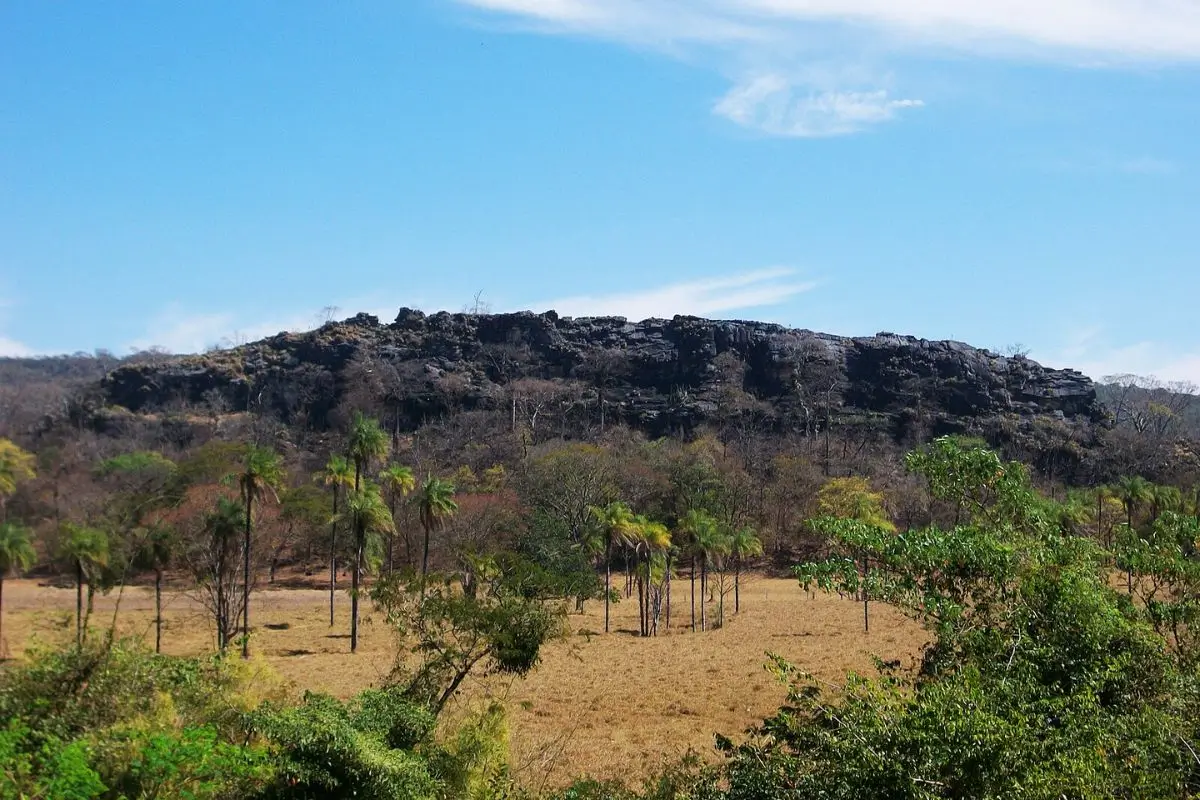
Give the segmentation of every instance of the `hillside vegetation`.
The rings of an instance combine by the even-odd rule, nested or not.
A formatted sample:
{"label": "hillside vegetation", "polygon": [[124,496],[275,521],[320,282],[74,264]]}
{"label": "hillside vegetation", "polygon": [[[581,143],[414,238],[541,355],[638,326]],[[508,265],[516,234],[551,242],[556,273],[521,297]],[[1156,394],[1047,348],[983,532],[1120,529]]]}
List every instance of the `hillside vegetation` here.
{"label": "hillside vegetation", "polygon": [[[551,315],[423,315],[405,310],[390,327],[365,317],[182,360],[154,354],[92,375],[86,359],[7,367],[23,381],[5,388],[0,458],[0,577],[35,576],[46,588],[0,581],[0,645],[11,658],[0,670],[0,797],[634,797],[1188,797],[1200,790],[1200,662],[1194,630],[1200,607],[1200,482],[1187,424],[1191,394],[1120,384],[1116,407],[1103,405],[1086,377],[958,345],[883,335],[850,340],[743,322],[566,320]],[[753,679],[765,661],[778,689]],[[684,758],[715,733],[717,749]]]}

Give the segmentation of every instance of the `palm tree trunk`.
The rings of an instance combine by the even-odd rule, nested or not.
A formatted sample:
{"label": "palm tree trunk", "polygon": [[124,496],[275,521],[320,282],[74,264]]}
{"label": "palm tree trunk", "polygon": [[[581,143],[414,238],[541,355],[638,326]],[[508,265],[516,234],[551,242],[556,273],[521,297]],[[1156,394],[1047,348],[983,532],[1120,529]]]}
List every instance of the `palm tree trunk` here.
{"label": "palm tree trunk", "polygon": [[696,560],[694,552],[691,557],[690,579],[691,589],[691,629],[693,633],[696,631],[696,569]]}
{"label": "palm tree trunk", "polygon": [[83,620],[83,569],[81,560],[77,559],[76,564],[77,595],[76,600],[76,634],[77,646],[81,646],[83,639],[82,618]]}
{"label": "palm tree trunk", "polygon": [[242,659],[249,659],[249,608],[250,586],[250,564],[253,492],[248,488],[246,492],[246,511],[243,546],[243,578],[242,641]]}
{"label": "palm tree trunk", "polygon": [[421,578],[422,594],[424,590],[428,569],[428,564],[430,545],[430,525],[427,523],[423,523],[423,548],[421,570]]}
{"label": "palm tree trunk", "polygon": [[226,629],[226,614],[224,598],[224,544],[222,540],[216,559],[216,595],[214,605],[217,629],[217,641],[219,653],[224,654],[226,647],[225,633]]}
{"label": "palm tree trunk", "polygon": [[701,603],[700,607],[701,619],[701,631],[706,631],[706,599],[707,577],[707,558],[706,554],[701,559]]}
{"label": "palm tree trunk", "polygon": [[605,552],[605,633],[608,633],[610,628],[610,612],[611,590],[611,545],[610,543]]}
{"label": "palm tree trunk", "polygon": [[672,566],[670,552],[669,550],[666,557],[665,588],[665,629],[668,636],[670,632],[671,606],[671,568]]}
{"label": "palm tree trunk", "polygon": [[735,616],[740,612],[740,575],[741,557],[739,556],[735,558],[735,583],[734,587],[735,601]]}
{"label": "palm tree trunk", "polygon": [[867,581],[869,565],[867,555],[864,553],[862,561],[863,579],[862,594],[864,621],[864,632],[869,632],[869,596],[867,586]]}
{"label": "palm tree trunk", "polygon": [[335,619],[336,567],[336,534],[337,524],[336,520],[338,505],[338,488],[335,484],[333,503],[333,520],[331,524],[329,559],[330,576],[329,581],[329,595],[330,627],[334,627]]}
{"label": "palm tree trunk", "polygon": [[162,628],[162,606],[161,602],[162,580],[162,572],[161,568],[156,568],[155,573],[155,619],[156,637],[155,652],[161,654]]}
{"label": "palm tree trunk", "polygon": [[[1127,517],[1127,525],[1132,539],[1133,528],[1132,524],[1133,508],[1132,502],[1126,503]],[[1132,565],[1131,563],[1127,570],[1127,593],[1131,596],[1133,592]]]}
{"label": "palm tree trunk", "polygon": [[360,522],[356,520],[354,525],[355,541],[355,550],[352,576],[351,601],[351,650],[352,654],[356,653],[358,642],[359,602],[360,573],[362,560],[364,531]]}
{"label": "palm tree trunk", "polygon": [[[394,571],[394,559],[395,541],[396,533],[394,529],[388,536],[387,573],[390,577]],[[393,489],[391,497],[389,509],[394,525],[395,515],[395,505],[396,501],[395,492]]]}

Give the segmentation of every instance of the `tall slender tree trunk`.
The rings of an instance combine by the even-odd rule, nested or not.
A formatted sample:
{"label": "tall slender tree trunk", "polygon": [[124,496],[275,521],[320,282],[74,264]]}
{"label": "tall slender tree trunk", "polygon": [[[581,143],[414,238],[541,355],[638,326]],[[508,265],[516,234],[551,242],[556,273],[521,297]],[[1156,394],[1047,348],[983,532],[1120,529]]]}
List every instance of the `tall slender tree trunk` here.
{"label": "tall slender tree trunk", "polygon": [[3,655],[3,589],[4,575],[0,573],[0,657],[4,656]]}
{"label": "tall slender tree trunk", "polygon": [[155,573],[155,633],[156,635],[155,652],[161,654],[162,630],[162,604],[161,600],[162,586],[162,568],[156,568]]}
{"label": "tall slender tree trunk", "polygon": [[243,553],[243,582],[242,635],[242,659],[249,659],[249,609],[250,587],[250,565],[253,492],[248,488],[246,492],[246,513],[244,530]]}
{"label": "tall slender tree trunk", "polygon": [[701,600],[700,609],[701,631],[706,631],[706,621],[707,623],[706,612],[707,568],[707,558],[705,554],[701,559]]}
{"label": "tall slender tree trunk", "polygon": [[[1133,503],[1126,503],[1127,517],[1127,524],[1131,537],[1133,533],[1132,519],[1133,513]],[[1130,564],[1127,570],[1127,593],[1131,596],[1133,592],[1132,564]]]}
{"label": "tall slender tree trunk", "polygon": [[691,557],[690,581],[691,589],[691,629],[693,633],[696,631],[696,560],[694,552]]}
{"label": "tall slender tree trunk", "polygon": [[352,654],[356,653],[359,635],[359,595],[365,533],[360,521],[356,520],[354,525],[355,543],[354,564],[353,564],[351,596],[351,650]]}
{"label": "tall slender tree trunk", "polygon": [[605,633],[608,633],[610,629],[610,613],[611,591],[611,543],[606,547],[605,556]]}
{"label": "tall slender tree trunk", "polygon": [[76,604],[76,640],[77,646],[81,646],[83,641],[83,569],[81,560],[76,559],[76,587],[77,591]]}
{"label": "tall slender tree trunk", "polygon": [[672,565],[670,552],[669,550],[666,556],[665,587],[665,629],[667,634],[670,635],[671,609],[671,571]]}
{"label": "tall slender tree trunk", "polygon": [[396,499],[394,489],[391,494],[389,509],[393,523],[393,531],[388,536],[387,572],[389,576],[393,574],[394,570],[394,556],[396,532],[394,529]]}
{"label": "tall slender tree trunk", "polygon": [[867,581],[869,564],[867,555],[864,553],[862,561],[863,579],[862,594],[864,621],[864,632],[869,632],[869,595],[867,587]]}
{"label": "tall slender tree trunk", "polygon": [[735,600],[735,616],[740,612],[740,577],[741,557],[739,556],[735,558],[735,584],[734,588]]}
{"label": "tall slender tree trunk", "polygon": [[428,563],[430,547],[430,531],[431,525],[427,523],[423,523],[423,548],[421,570],[421,579],[422,595],[424,591],[428,570]]}
{"label": "tall slender tree trunk", "polygon": [[[362,532],[359,520],[355,519],[353,525],[354,541],[355,547],[354,551],[351,594],[351,650],[352,654],[356,653],[358,641],[358,616],[359,604],[358,599],[362,550]],[[355,459],[355,493],[359,492],[361,483],[361,463]]]}
{"label": "tall slender tree trunk", "polygon": [[214,604],[217,627],[217,641],[219,653],[224,654],[227,643],[225,638],[226,628],[226,615],[224,585],[224,540],[219,543],[220,548],[218,552],[216,562],[216,599]]}
{"label": "tall slender tree trunk", "polygon": [[335,621],[336,566],[336,540],[338,501],[338,486],[334,484],[333,517],[331,524],[329,559],[329,621],[330,627],[334,627]]}

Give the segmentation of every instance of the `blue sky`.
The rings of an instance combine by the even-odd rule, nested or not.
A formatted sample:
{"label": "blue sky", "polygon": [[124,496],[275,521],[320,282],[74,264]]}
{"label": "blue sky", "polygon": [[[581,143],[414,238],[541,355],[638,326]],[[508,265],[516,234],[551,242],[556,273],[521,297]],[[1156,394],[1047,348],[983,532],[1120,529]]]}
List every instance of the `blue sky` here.
{"label": "blue sky", "polygon": [[478,294],[495,310],[556,308],[560,313],[757,318],[847,335],[892,331],[998,348],[1019,342],[1048,364],[1078,367],[1096,377],[1123,371],[1200,382],[1200,338],[1192,321],[1200,286],[1200,5],[1182,0],[905,0],[386,0],[131,3],[7,3],[0,5],[0,352],[12,354],[162,346],[181,351],[314,325],[327,305],[392,318],[398,306],[461,310]]}

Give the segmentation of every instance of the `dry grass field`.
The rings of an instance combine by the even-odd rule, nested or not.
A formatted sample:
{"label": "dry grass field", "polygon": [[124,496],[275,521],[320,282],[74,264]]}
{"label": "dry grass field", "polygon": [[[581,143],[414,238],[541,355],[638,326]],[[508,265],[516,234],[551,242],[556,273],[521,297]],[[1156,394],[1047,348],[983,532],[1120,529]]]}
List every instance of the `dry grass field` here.
{"label": "dry grass field", "polygon": [[[677,582],[671,634],[645,639],[632,635],[637,626],[636,599],[613,606],[614,633],[602,635],[603,604],[589,602],[586,614],[569,616],[570,635],[545,649],[543,663],[525,679],[483,678],[464,689],[464,705],[487,697],[502,700],[511,712],[513,763],[523,781],[533,786],[563,784],[580,775],[638,780],[659,765],[692,749],[711,756],[714,732],[735,736],[778,707],[785,690],[763,668],[768,650],[825,679],[839,684],[848,669],[871,670],[871,655],[911,663],[926,637],[921,629],[884,605],[872,604],[872,631],[863,634],[861,604],[832,595],[807,596],[794,581],[750,576],[743,585],[741,614],[729,615],[723,629],[690,633],[687,582]],[[336,628],[328,627],[328,594],[316,589],[279,589],[256,592],[252,605],[253,649],[297,689],[317,689],[345,697],[382,680],[390,669],[396,650],[390,631],[367,613],[359,655],[348,653],[348,600],[340,593]],[[25,581],[4,582],[4,637],[11,655],[19,657],[30,642],[59,643],[72,637],[74,592]],[[213,629],[199,607],[185,594],[173,593],[167,602],[164,651],[176,654],[197,654],[213,648]],[[120,631],[144,636],[153,644],[153,591],[139,587],[125,590],[117,620]],[[93,625],[105,629],[112,621],[117,594],[97,598]]]}

